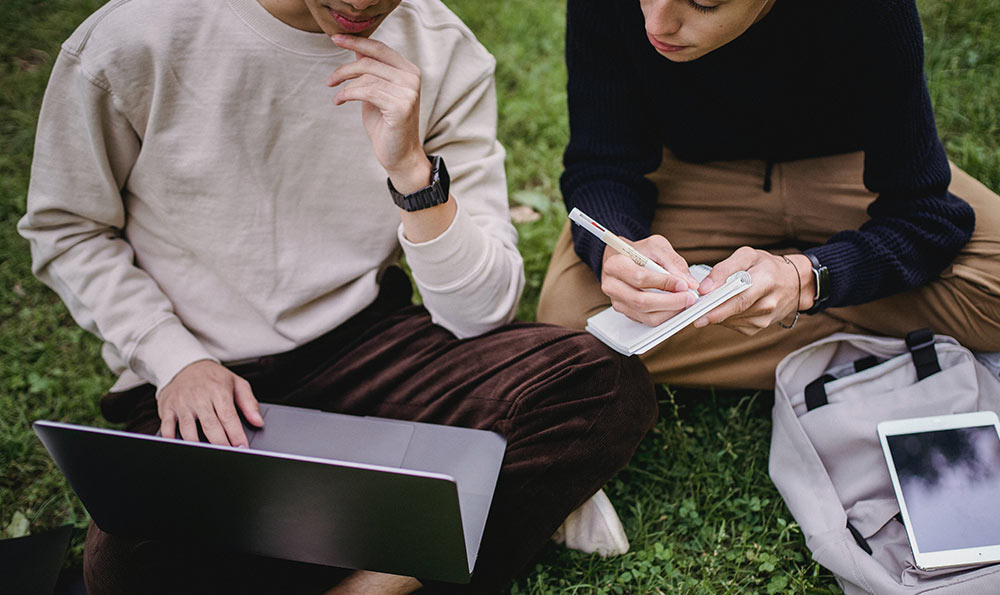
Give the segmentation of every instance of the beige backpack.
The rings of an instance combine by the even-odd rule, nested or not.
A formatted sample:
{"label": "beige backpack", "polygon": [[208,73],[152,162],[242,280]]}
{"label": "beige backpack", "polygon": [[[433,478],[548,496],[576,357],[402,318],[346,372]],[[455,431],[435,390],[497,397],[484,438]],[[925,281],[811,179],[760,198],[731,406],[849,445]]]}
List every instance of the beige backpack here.
{"label": "beige backpack", "polygon": [[925,571],[915,566],[876,431],[878,421],[984,410],[1000,411],[1000,381],[953,339],[923,330],[910,333],[906,340],[839,333],[806,346],[788,355],[777,367],[769,473],[803,533],[815,560],[833,572],[844,593],[902,594],[923,593],[1000,593],[1000,564],[979,567]]}

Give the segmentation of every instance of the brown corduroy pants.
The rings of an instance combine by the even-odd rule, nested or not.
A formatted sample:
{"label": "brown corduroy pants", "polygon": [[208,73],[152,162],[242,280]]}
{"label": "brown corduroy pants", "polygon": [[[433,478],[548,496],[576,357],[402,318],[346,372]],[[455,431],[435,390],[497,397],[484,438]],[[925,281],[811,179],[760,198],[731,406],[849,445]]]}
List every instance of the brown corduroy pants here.
{"label": "brown corduroy pants", "polygon": [[[334,331],[295,351],[232,367],[233,371],[249,381],[258,400],[357,415],[368,415],[492,430],[506,436],[508,443],[472,582],[464,586],[426,584],[426,590],[489,593],[501,591],[546,542],[564,518],[624,466],[655,419],[657,410],[652,383],[638,358],[622,358],[586,334],[541,324],[515,323],[476,338],[460,340],[432,322],[424,308],[410,305],[409,279],[397,269],[388,270],[377,302]],[[345,570],[203,549],[198,544],[128,539],[108,535],[92,524],[85,545],[84,575],[90,593],[322,593],[345,576]],[[106,417],[135,432],[154,433],[160,425],[152,386],[147,385],[125,392],[106,395],[101,404]]]}
{"label": "brown corduroy pants", "polygon": [[[775,325],[749,337],[721,326],[689,327],[642,356],[655,382],[681,386],[773,389],[775,366],[785,355],[806,344],[839,331],[901,337],[911,330],[926,327],[934,332],[949,335],[973,350],[1000,351],[1000,197],[953,164],[950,191],[970,203],[976,212],[976,228],[971,239],[952,264],[936,280],[924,286],[862,305],[829,309],[813,316],[802,316],[791,331]],[[766,163],[754,160],[692,164],[679,161],[667,150],[660,168],[649,176],[660,190],[651,233],[664,235],[688,264],[716,264],[744,245],[780,253],[822,243],[839,231],[857,228],[868,219],[866,208],[876,197],[863,186],[863,153],[856,153],[774,164],[770,192],[762,187]],[[556,244],[541,294],[537,320],[572,328],[583,328],[588,317],[611,305],[592,270],[574,254],[568,222]]]}

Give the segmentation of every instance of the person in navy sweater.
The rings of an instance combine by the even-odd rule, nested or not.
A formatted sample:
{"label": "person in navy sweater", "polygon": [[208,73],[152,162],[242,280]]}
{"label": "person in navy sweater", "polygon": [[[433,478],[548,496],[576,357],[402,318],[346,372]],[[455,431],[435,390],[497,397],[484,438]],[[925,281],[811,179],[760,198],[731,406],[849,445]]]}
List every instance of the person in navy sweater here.
{"label": "person in navy sweater", "polygon": [[[772,389],[776,364],[790,351],[837,331],[899,336],[921,327],[952,336],[975,351],[1000,351],[1000,197],[949,162],[937,132],[923,70],[923,36],[914,0],[845,0],[833,3],[804,0],[632,0],[611,6],[596,0],[568,0],[567,45],[570,134],[561,186],[567,208],[577,207],[635,245],[674,275],[646,271],[581,229],[566,227],[557,243],[541,294],[538,319],[577,328],[608,305],[649,326],[665,321],[689,303],[688,286],[705,294],[739,269],[751,272],[753,286],[642,357],[655,381],[675,385]],[[714,264],[713,273],[699,285],[687,271],[688,264]]]}

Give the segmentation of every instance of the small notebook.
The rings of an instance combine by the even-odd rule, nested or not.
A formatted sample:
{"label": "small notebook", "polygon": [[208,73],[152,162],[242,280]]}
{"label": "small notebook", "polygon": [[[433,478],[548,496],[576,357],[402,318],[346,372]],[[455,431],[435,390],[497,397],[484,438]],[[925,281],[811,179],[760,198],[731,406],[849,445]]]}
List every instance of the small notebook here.
{"label": "small notebook", "polygon": [[[713,309],[751,286],[751,277],[747,271],[738,271],[730,276],[722,286],[699,298],[689,307],[657,326],[651,327],[632,320],[610,307],[588,319],[586,330],[620,353],[630,356],[644,353],[671,336]],[[701,281],[710,273],[711,267],[704,265],[693,265],[689,269],[696,280]]]}

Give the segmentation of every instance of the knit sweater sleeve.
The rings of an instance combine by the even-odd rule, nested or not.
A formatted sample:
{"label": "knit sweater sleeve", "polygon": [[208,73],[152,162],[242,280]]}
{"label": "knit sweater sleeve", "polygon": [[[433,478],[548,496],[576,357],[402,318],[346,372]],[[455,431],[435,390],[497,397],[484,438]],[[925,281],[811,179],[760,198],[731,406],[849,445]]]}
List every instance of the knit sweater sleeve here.
{"label": "knit sweater sleeve", "polygon": [[861,21],[858,39],[837,46],[859,48],[853,65],[856,76],[857,106],[863,137],[865,157],[864,184],[879,196],[868,208],[870,219],[857,230],[839,232],[823,245],[809,250],[830,270],[831,296],[825,307],[864,303],[926,284],[947,267],[972,235],[975,214],[967,203],[947,191],[951,171],[935,126],[934,116],[923,70],[923,37],[914,0],[866,0],[852,17]]}
{"label": "knit sweater sleeve", "polygon": [[215,359],[182,324],[169,301],[152,278],[135,264],[135,254],[122,234],[126,216],[121,190],[140,152],[140,139],[120,109],[115,93],[107,80],[85,65],[71,39],[56,60],[40,113],[25,216],[19,222],[19,231],[30,243],[35,275],[59,294],[77,323],[106,342],[105,348],[115,352],[113,359],[124,363],[148,382],[162,388],[187,364],[203,359]]}
{"label": "knit sweater sleeve", "polygon": [[[638,5],[608,9],[607,4],[588,0],[569,0],[567,9],[566,50],[570,139],[564,155],[565,170],[561,177],[561,189],[567,209],[579,208],[614,232],[633,240],[643,239],[649,235],[656,201],[656,187],[644,176],[660,165],[663,144],[657,141],[643,99],[639,81],[630,67],[636,58],[626,49],[630,39],[643,34],[642,19]],[[600,277],[604,244],[577,226],[572,227],[575,252]]]}

